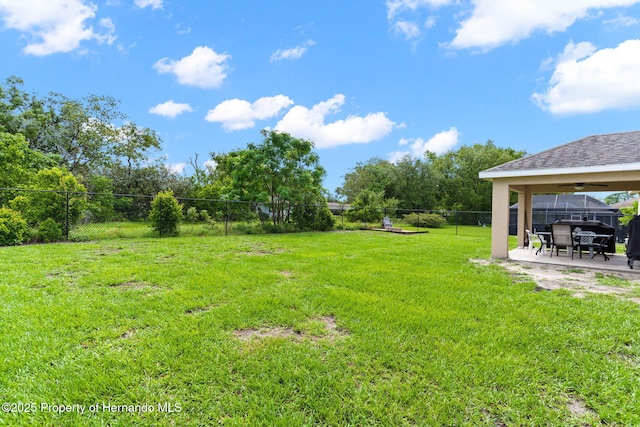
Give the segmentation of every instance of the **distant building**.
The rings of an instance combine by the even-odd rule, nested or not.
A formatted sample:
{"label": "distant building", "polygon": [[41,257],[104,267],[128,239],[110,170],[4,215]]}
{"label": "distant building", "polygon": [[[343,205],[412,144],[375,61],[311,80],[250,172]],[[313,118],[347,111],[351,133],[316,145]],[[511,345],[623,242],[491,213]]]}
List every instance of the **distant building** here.
{"label": "distant building", "polygon": [[[539,231],[544,230],[546,226],[560,219],[579,220],[583,219],[592,220],[598,220],[619,230],[619,209],[604,203],[586,194],[555,194],[551,195],[534,195],[532,202],[532,223],[525,226],[532,231]],[[518,204],[516,203],[510,207],[509,233],[514,236],[517,231]]]}

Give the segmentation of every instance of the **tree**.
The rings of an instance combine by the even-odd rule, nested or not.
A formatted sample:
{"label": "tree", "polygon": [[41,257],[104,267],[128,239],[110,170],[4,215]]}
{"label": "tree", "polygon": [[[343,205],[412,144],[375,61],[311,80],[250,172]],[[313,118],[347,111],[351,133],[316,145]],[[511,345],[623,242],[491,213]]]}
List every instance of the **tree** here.
{"label": "tree", "polygon": [[126,116],[117,110],[118,101],[111,97],[105,96],[90,95],[79,100],[71,99],[63,95],[54,93],[49,95],[47,102],[52,117],[40,139],[31,142],[37,149],[58,154],[62,159],[62,165],[71,172],[77,175],[84,176],[90,175],[92,171],[111,164],[113,159],[113,148],[119,140],[119,132],[113,123],[117,120],[123,120]]}
{"label": "tree", "polygon": [[16,77],[11,77],[0,88],[0,131],[15,135],[22,134],[26,140],[30,149],[55,156],[56,166],[64,167],[85,183],[96,171],[104,174],[104,170],[122,162],[126,164],[129,172],[145,163],[151,150],[159,150],[161,141],[157,134],[149,128],[142,128],[130,122],[118,127],[117,122],[126,121],[126,115],[118,110],[119,101],[109,96],[89,95],[79,99],[73,99],[59,93],[51,93],[45,98],[26,94],[21,88],[23,81]]}
{"label": "tree", "polygon": [[152,150],[160,150],[161,146],[161,141],[156,132],[148,128],[141,128],[133,123],[129,122],[117,129],[116,141],[113,145],[112,152],[117,158],[125,161],[127,169],[130,173],[134,167],[140,167],[142,161],[148,159],[148,152]]}
{"label": "tree", "polygon": [[71,173],[58,167],[40,170],[35,176],[31,184],[32,190],[27,192],[22,196],[18,196],[9,203],[13,209],[19,210],[30,225],[37,225],[50,218],[61,226],[72,225],[77,223],[86,206],[86,189]]}
{"label": "tree", "polygon": [[384,191],[363,190],[356,198],[346,213],[347,218],[352,221],[360,221],[366,223],[372,223],[381,221],[384,216],[393,216],[398,205],[397,199],[388,199],[384,197]]}
{"label": "tree", "polygon": [[[27,188],[38,170],[56,165],[56,161],[52,158],[29,148],[28,144],[23,135],[0,132],[0,163],[1,167],[0,180],[0,188]],[[0,195],[0,206],[4,204],[15,196],[15,192],[2,192]]]}
{"label": "tree", "polygon": [[471,146],[463,146],[457,150],[448,152],[439,156],[430,152],[426,152],[426,159],[431,163],[434,170],[441,178],[437,198],[441,208],[445,209],[475,211],[491,211],[492,183],[479,179],[479,172],[506,162],[520,158],[525,155],[525,152],[507,148],[498,148],[493,141],[489,140],[484,144],[475,144]]}
{"label": "tree", "polygon": [[606,196],[604,200],[604,203],[610,205],[622,202],[630,199],[634,197],[636,197],[628,192],[618,192],[616,193],[612,193]]}
{"label": "tree", "polygon": [[178,235],[181,221],[183,217],[182,206],[179,204],[172,191],[159,192],[153,200],[151,210],[149,217],[152,229],[159,232],[160,236],[169,235]]}
{"label": "tree", "polygon": [[393,189],[396,178],[396,169],[394,165],[388,161],[377,157],[373,157],[364,163],[358,162],[351,172],[345,175],[342,186],[336,189],[336,193],[346,198],[346,203],[353,203],[359,194],[366,190],[370,190],[376,192],[383,191],[386,197],[393,197]]}
{"label": "tree", "polygon": [[313,142],[293,137],[287,133],[263,130],[261,134],[264,139],[260,145],[248,144],[247,148],[224,154],[212,156],[217,165],[216,172],[220,178],[227,181],[226,196],[232,199],[256,202],[270,202],[271,216],[274,226],[281,224],[288,219],[289,210],[296,204],[312,204],[324,200],[322,196],[323,189],[321,183],[326,171],[319,165],[319,157],[313,150]]}
{"label": "tree", "polygon": [[188,178],[180,176],[165,166],[160,159],[150,164],[129,169],[128,165],[117,163],[108,169],[104,169],[103,174],[110,179],[114,194],[127,195],[136,195],[140,197],[126,196],[120,196],[116,198],[114,210],[129,220],[142,220],[148,217],[151,207],[151,201],[150,196],[166,190],[172,190],[177,197],[185,197],[191,194],[191,182]]}
{"label": "tree", "polygon": [[620,209],[621,215],[619,219],[620,224],[627,225],[638,213],[638,201],[636,200],[629,206],[627,206]]}
{"label": "tree", "polygon": [[407,155],[402,158],[394,165],[395,171],[391,189],[384,194],[388,198],[394,198],[398,200],[398,207],[405,209],[432,209],[436,207],[437,203],[437,193],[440,177],[429,162]]}

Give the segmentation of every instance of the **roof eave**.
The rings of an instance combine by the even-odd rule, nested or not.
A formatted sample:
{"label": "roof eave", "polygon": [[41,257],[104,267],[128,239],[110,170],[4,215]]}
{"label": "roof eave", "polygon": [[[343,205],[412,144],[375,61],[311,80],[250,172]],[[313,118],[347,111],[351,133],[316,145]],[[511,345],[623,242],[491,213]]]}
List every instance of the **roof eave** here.
{"label": "roof eave", "polygon": [[511,170],[497,171],[487,170],[479,172],[479,178],[488,180],[504,178],[523,177],[578,174],[586,173],[613,172],[636,170],[640,170],[640,163],[626,163],[628,164],[604,165],[588,166],[584,167],[562,168],[532,169],[534,170]]}

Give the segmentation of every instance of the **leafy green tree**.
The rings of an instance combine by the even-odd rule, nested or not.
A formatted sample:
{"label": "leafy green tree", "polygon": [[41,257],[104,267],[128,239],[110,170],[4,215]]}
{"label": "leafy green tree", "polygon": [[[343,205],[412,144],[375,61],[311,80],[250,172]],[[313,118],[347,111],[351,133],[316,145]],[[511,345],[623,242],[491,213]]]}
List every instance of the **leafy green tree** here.
{"label": "leafy green tree", "polygon": [[[2,170],[0,173],[0,188],[27,188],[30,184],[38,170],[48,167],[52,167],[56,163],[54,159],[37,151],[29,149],[27,142],[22,134],[12,134],[4,132],[0,132],[0,166]],[[3,192],[0,193],[0,206],[17,195],[17,192]]]}
{"label": "leafy green tree", "polygon": [[606,196],[604,200],[605,205],[606,204],[611,205],[625,201],[630,199],[631,198],[636,197],[628,192],[618,192],[616,193],[612,193]]}
{"label": "leafy green tree", "polygon": [[148,217],[151,207],[151,196],[166,190],[172,190],[177,197],[186,197],[191,195],[191,182],[188,178],[180,176],[165,166],[159,159],[150,164],[129,169],[127,165],[119,163],[103,171],[103,175],[111,179],[113,193],[117,195],[130,195],[128,196],[117,196],[114,208],[117,214],[134,221],[142,220]]}
{"label": "leafy green tree", "polygon": [[116,203],[116,199],[113,193],[112,183],[110,179],[101,175],[94,175],[89,178],[88,189],[90,193],[87,208],[90,219],[96,222],[105,222],[113,220],[116,215],[114,207]]}
{"label": "leafy green tree", "polygon": [[269,203],[271,210],[271,216],[274,226],[281,224],[287,220],[292,205],[322,200],[322,180],[326,172],[319,164],[319,157],[313,150],[313,142],[293,137],[286,133],[265,130],[261,132],[264,139],[261,144],[248,144],[247,148],[224,154],[212,155],[217,165],[216,174],[227,183],[225,194],[230,199]]}
{"label": "leafy green tree", "polygon": [[363,190],[357,197],[355,201],[351,204],[350,208],[346,213],[347,218],[351,221],[360,221],[366,223],[371,223],[380,222],[386,216],[394,216],[398,203],[397,199],[388,199],[384,197],[384,191]]}
{"label": "leafy green tree", "polygon": [[29,148],[55,156],[56,164],[51,166],[60,166],[70,171],[85,182],[96,172],[103,174],[115,164],[124,163],[128,171],[145,164],[150,151],[160,149],[160,137],[151,129],[139,127],[130,121],[118,128],[117,122],[126,121],[126,115],[118,110],[119,101],[109,96],[90,95],[79,99],[73,99],[59,93],[51,93],[45,98],[27,94],[22,90],[23,80],[13,76],[0,86],[0,131],[12,134],[22,134],[28,143]]}
{"label": "leafy green tree", "polygon": [[405,209],[434,209],[437,205],[437,194],[440,177],[429,162],[407,155],[394,164],[395,171],[391,189],[385,192],[385,198],[394,198],[398,200],[398,207]]}
{"label": "leafy green tree", "polygon": [[368,190],[375,192],[383,191],[386,197],[393,197],[394,185],[396,178],[396,169],[394,165],[388,161],[375,157],[363,163],[359,162],[352,170],[344,176],[344,180],[342,186],[336,189],[337,194],[344,197],[346,203],[353,203],[356,199],[363,191]]}
{"label": "leafy green tree", "polygon": [[36,225],[50,218],[60,225],[67,223],[71,226],[77,223],[86,206],[86,189],[69,171],[55,167],[41,170],[35,175],[31,185],[32,190],[27,192],[22,196],[18,196],[11,205],[15,208],[19,208],[29,224]]}
{"label": "leafy green tree", "polygon": [[161,146],[161,140],[155,131],[148,128],[141,128],[133,123],[129,122],[117,129],[116,140],[113,145],[112,152],[116,158],[125,162],[129,175],[134,168],[140,167],[141,163],[148,159],[148,155],[152,151],[160,150]]}
{"label": "leafy green tree", "polygon": [[636,199],[630,206],[624,207],[620,209],[621,216],[619,219],[620,224],[626,225],[632,220],[634,216],[638,214],[638,202]]}
{"label": "leafy green tree", "polygon": [[480,171],[520,158],[525,155],[525,152],[507,148],[498,148],[493,141],[489,140],[484,144],[475,144],[471,146],[463,146],[457,150],[448,152],[439,156],[427,151],[426,158],[431,163],[434,170],[440,177],[437,196],[439,208],[456,210],[475,211],[491,211],[492,183],[479,178]]}
{"label": "leafy green tree", "polygon": [[160,236],[171,235],[178,235],[181,221],[183,217],[182,211],[183,207],[179,204],[172,191],[169,190],[158,193],[153,200],[149,217],[151,224],[152,230],[159,232]]}

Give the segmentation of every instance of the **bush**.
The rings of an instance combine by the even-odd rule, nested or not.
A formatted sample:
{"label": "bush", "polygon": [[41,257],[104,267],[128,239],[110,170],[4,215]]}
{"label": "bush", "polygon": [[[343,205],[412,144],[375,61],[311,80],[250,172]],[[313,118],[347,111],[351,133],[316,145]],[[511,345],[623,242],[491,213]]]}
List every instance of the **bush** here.
{"label": "bush", "polygon": [[22,243],[28,235],[28,225],[20,213],[11,209],[3,207],[4,208],[0,208],[0,246],[7,246],[18,245]]}
{"label": "bush", "polygon": [[159,232],[160,236],[169,235],[178,235],[179,231],[180,223],[183,217],[182,210],[182,205],[179,204],[172,191],[163,191],[158,193],[153,200],[149,217],[152,229]]}
{"label": "bush", "polygon": [[334,216],[325,204],[325,206],[309,205],[296,205],[293,210],[292,215],[292,221],[299,229],[304,231],[308,230],[325,231],[333,229],[335,222]]}
{"label": "bush", "polygon": [[41,169],[35,176],[32,186],[35,190],[27,193],[26,197],[28,204],[22,214],[29,224],[33,225],[41,223],[50,218],[61,224],[67,220],[67,213],[69,224],[76,224],[87,206],[86,197],[86,188],[69,172],[59,168]]}
{"label": "bush", "polygon": [[413,226],[418,227],[435,228],[439,228],[443,227],[446,223],[446,219],[440,215],[436,214],[412,213],[404,216],[404,221]]}
{"label": "bush", "polygon": [[193,206],[188,208],[186,212],[185,219],[187,222],[194,223],[198,222],[198,221],[200,217],[198,211],[196,207]]}
{"label": "bush", "polygon": [[48,243],[62,240],[62,228],[53,218],[48,218],[38,225],[37,233],[36,234],[37,240],[46,243]]}

